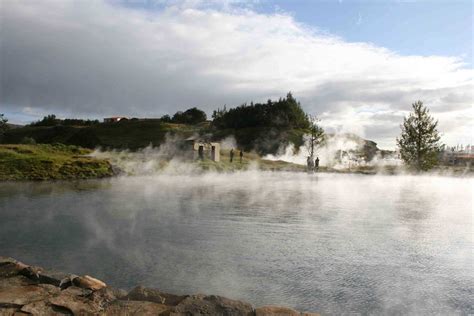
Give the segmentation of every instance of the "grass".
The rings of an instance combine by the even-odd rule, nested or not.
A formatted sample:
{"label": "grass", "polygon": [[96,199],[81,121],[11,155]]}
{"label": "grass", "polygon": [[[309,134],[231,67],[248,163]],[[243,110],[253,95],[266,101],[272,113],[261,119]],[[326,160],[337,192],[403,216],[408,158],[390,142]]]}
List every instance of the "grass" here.
{"label": "grass", "polygon": [[0,145],[0,181],[11,180],[51,180],[74,179],[85,179],[106,177],[114,175],[112,167],[108,161],[104,160],[91,158],[86,156],[91,151],[80,147],[57,144],[19,145]]}
{"label": "grass", "polygon": [[230,150],[221,150],[220,155],[220,162],[215,162],[207,159],[195,161],[197,165],[204,170],[226,172],[254,169],[270,171],[304,171],[306,170],[304,166],[299,165],[283,161],[274,161],[262,159],[258,154],[250,152],[244,152],[244,156],[241,163],[239,155],[239,151],[234,150],[234,157],[233,162],[230,162]]}

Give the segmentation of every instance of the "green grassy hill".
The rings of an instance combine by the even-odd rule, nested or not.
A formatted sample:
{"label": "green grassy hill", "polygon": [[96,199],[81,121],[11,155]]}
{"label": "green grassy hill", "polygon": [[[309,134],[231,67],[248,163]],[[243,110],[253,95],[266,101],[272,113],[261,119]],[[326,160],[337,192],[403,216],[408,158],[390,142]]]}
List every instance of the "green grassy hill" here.
{"label": "green grassy hill", "polygon": [[46,144],[59,143],[79,146],[87,148],[93,148],[97,147],[135,150],[150,145],[157,146],[163,142],[167,133],[180,133],[184,135],[191,135],[198,130],[200,126],[194,126],[179,124],[165,123],[158,120],[131,120],[115,123],[103,123],[91,126],[27,126],[20,128],[11,129],[6,132],[2,140],[3,144],[14,144],[23,143],[25,139],[33,139],[37,143]]}
{"label": "green grassy hill", "polygon": [[[0,141],[5,144],[29,144],[33,143],[44,144],[50,144],[59,143],[93,149],[99,147],[103,149],[126,149],[134,151],[151,145],[156,148],[165,141],[166,135],[175,135],[183,139],[196,134],[205,135],[209,140],[220,141],[230,136],[235,138],[237,148],[242,149],[247,152],[253,151],[262,156],[269,154],[276,154],[280,148],[284,148],[291,143],[297,148],[303,145],[303,136],[310,131],[299,128],[251,127],[241,128],[215,128],[209,121],[194,125],[168,123],[157,119],[135,120],[131,119],[114,123],[102,123],[89,126],[66,126],[62,125],[52,126],[26,126],[8,130]],[[369,161],[379,150],[375,143],[351,134],[341,135],[359,144],[359,148],[354,154],[361,157],[366,157]],[[327,139],[334,137],[334,135],[328,134]]]}
{"label": "green grassy hill", "polygon": [[291,142],[295,144],[297,148],[302,144],[303,136],[307,131],[300,129],[279,129],[268,127],[260,127],[233,129],[217,129],[211,127],[210,122],[206,122],[195,125],[177,124],[163,122],[157,119],[150,119],[146,120],[131,120],[114,123],[103,123],[90,126],[28,126],[7,130],[1,142],[5,144],[15,144],[29,142],[33,139],[35,143],[48,144],[59,143],[90,148],[101,147],[105,149],[126,149],[135,150],[152,145],[156,147],[164,142],[166,134],[177,135],[186,138],[194,134],[204,134],[215,140],[220,140],[230,136],[235,137],[238,147],[248,151],[254,150],[260,154],[276,153],[281,146],[286,146]]}
{"label": "green grassy hill", "polygon": [[11,180],[22,180],[79,179],[98,178],[112,176],[114,173],[109,162],[105,160],[88,157],[86,155],[90,153],[90,150],[85,149],[74,146],[70,146],[59,144],[42,144],[40,145],[0,145],[0,181]]}

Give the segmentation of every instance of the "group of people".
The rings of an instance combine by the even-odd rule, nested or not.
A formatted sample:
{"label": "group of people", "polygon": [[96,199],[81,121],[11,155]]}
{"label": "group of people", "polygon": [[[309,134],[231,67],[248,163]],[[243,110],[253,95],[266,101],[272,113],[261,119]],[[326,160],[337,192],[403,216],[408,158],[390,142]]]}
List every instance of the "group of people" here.
{"label": "group of people", "polygon": [[[231,164],[233,162],[234,154],[234,149],[232,148],[230,152],[230,160]],[[241,148],[239,155],[240,157],[240,163],[242,163],[243,159],[243,152]]]}
{"label": "group of people", "polygon": [[319,168],[319,157],[315,157],[317,158],[313,161],[312,156],[308,156],[307,159],[307,163],[308,171],[317,171]]}

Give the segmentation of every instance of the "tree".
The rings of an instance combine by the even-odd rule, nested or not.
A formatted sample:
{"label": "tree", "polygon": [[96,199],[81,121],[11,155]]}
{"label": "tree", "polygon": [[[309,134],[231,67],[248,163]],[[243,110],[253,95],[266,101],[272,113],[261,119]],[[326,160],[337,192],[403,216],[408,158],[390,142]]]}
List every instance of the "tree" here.
{"label": "tree", "polygon": [[164,115],[159,119],[163,122],[169,123],[171,122],[171,118],[168,114],[166,114]]}
{"label": "tree", "polygon": [[7,119],[3,116],[5,115],[0,113],[0,137],[3,136],[3,135],[8,128],[7,121],[8,123],[8,119]]}
{"label": "tree", "polygon": [[61,120],[56,118],[56,115],[52,114],[46,116],[44,116],[42,120],[31,123],[32,126],[55,126],[60,124],[61,122]]}
{"label": "tree", "polygon": [[309,141],[308,139],[307,148],[308,152],[311,159],[314,159],[314,155],[315,149],[321,145],[324,140],[325,135],[324,132],[323,128],[318,125],[317,123],[319,120],[315,117],[310,116],[309,119],[311,123]]}
{"label": "tree", "polygon": [[285,98],[281,98],[277,101],[273,101],[269,99],[266,103],[251,103],[247,106],[246,102],[238,107],[226,110],[225,106],[223,110],[219,109],[213,113],[213,125],[220,129],[227,129],[260,128],[264,127],[269,128],[274,128],[281,131],[292,129],[309,129],[311,126],[307,116],[303,110],[300,103],[296,101],[290,91]]}
{"label": "tree", "polygon": [[189,109],[184,112],[180,111],[177,112],[173,115],[172,122],[176,123],[187,124],[196,124],[207,121],[207,116],[205,112],[195,107]]}
{"label": "tree", "polygon": [[430,116],[428,108],[424,106],[420,100],[412,104],[413,112],[409,116],[404,118],[404,122],[401,126],[402,132],[400,138],[396,138],[402,160],[408,165],[418,170],[428,170],[437,164],[438,160],[438,156],[441,146],[439,142],[440,138],[437,128],[438,121],[436,121]]}

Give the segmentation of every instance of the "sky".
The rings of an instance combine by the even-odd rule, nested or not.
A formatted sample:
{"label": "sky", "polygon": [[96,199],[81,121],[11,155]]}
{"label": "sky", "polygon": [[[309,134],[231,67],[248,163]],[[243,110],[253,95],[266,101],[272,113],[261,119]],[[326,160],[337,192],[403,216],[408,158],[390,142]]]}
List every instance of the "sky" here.
{"label": "sky", "polygon": [[382,1],[222,0],[137,0],[25,1],[3,0],[0,5],[0,111],[13,123],[25,124],[53,113],[60,117],[100,118],[119,115],[134,117],[157,117],[196,106],[211,114],[213,110],[225,105],[229,108],[251,101],[260,102],[285,96],[290,90],[306,112],[319,117],[321,125],[329,132],[351,132],[375,141],[382,148],[395,148],[395,139],[400,133],[400,124],[416,100],[422,100],[438,121],[443,143],[451,145],[472,143],[474,74],[473,69],[473,1]]}

